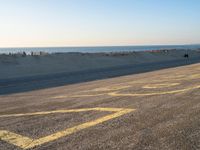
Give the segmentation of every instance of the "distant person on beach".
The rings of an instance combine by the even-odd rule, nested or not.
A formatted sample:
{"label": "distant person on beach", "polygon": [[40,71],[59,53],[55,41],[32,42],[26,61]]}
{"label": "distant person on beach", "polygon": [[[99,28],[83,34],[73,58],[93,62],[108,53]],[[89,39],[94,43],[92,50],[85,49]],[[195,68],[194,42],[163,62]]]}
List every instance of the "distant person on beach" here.
{"label": "distant person on beach", "polygon": [[26,57],[27,53],[26,55],[26,52],[22,52],[22,57]]}
{"label": "distant person on beach", "polygon": [[185,54],[184,56],[185,58],[189,58],[189,54]]}

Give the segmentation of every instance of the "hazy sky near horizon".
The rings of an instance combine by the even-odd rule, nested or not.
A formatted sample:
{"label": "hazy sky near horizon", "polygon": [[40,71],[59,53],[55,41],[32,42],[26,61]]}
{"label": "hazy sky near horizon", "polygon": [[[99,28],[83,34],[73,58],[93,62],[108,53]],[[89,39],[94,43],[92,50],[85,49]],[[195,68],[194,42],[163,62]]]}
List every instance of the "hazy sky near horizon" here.
{"label": "hazy sky near horizon", "polygon": [[138,45],[161,44],[200,44],[200,0],[0,0],[0,47],[23,47],[58,46],[87,46],[120,45]]}

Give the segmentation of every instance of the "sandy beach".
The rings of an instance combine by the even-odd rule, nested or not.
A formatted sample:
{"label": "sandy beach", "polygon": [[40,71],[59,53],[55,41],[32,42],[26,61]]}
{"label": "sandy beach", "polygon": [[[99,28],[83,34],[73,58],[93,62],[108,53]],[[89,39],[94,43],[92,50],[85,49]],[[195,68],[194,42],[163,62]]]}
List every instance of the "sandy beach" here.
{"label": "sandy beach", "polygon": [[190,59],[196,57],[200,57],[200,51],[172,50],[167,51],[165,50],[161,51],[137,52],[109,53],[60,53],[50,54],[42,56],[33,56],[27,55],[26,57],[18,56],[0,55],[0,79],[6,79],[19,77],[23,77],[39,75],[45,75],[59,73],[68,73],[72,72],[88,70],[113,67],[129,65],[135,65],[155,62],[160,63],[158,62],[186,59],[183,57],[185,53],[189,53]]}

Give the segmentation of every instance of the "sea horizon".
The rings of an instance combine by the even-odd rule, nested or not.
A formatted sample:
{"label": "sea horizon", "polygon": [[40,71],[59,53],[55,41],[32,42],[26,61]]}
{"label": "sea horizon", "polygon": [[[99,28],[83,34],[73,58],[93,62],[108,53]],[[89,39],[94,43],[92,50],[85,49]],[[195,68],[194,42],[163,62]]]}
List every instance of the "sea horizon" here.
{"label": "sea horizon", "polygon": [[48,47],[1,47],[0,50],[0,54],[16,53],[23,52],[29,53],[34,52],[41,52],[39,51],[50,53],[64,53],[73,52],[88,53],[92,53],[111,52],[126,52],[139,51],[158,50],[171,50],[173,49],[182,50],[180,49],[185,50],[187,49],[194,50],[200,49],[200,44],[185,44],[181,45],[137,45],[113,46],[72,46]]}

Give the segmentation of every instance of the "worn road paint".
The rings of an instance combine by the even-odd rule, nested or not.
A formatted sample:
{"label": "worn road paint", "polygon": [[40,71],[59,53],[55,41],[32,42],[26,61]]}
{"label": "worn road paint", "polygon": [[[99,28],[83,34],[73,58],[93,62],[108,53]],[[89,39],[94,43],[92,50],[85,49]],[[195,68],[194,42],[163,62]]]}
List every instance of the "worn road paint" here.
{"label": "worn road paint", "polygon": [[[106,95],[114,97],[127,96],[148,96],[159,95],[174,94],[183,92],[187,92],[187,91],[200,88],[200,85],[196,86],[195,86],[187,88],[177,90],[161,91],[156,92],[142,93],[122,93],[121,90],[117,90],[112,92],[102,93],[98,94],[98,93],[93,94],[81,95],[75,95],[69,96],[67,97],[74,98],[91,97]],[[151,86],[149,85],[141,87],[144,88],[150,89],[151,87],[152,89],[161,88],[179,85],[179,83],[175,83],[169,84],[171,83],[167,84],[167,83],[165,84],[156,84]]]}
{"label": "worn road paint", "polygon": [[[72,96],[68,95],[61,95],[53,97],[53,98],[57,99],[64,98],[69,98],[67,97],[72,98],[87,97],[100,96],[108,94],[106,93],[112,91],[116,91],[124,89],[131,87],[132,86],[108,86],[110,87],[95,88],[95,89],[83,91],[76,93],[76,95],[70,95]],[[83,94],[88,92],[102,92],[104,93],[89,94]]]}
{"label": "worn road paint", "polygon": [[198,79],[200,78],[200,74],[193,74],[191,75],[184,75],[180,76],[182,75],[177,76],[173,77],[175,76],[169,77],[162,77],[158,80],[155,81],[157,81],[161,82],[160,81],[166,82],[170,80],[171,81],[185,81],[189,80]]}
{"label": "worn road paint", "polygon": [[92,89],[93,90],[82,91],[79,93],[92,92],[90,91],[99,92],[104,92],[113,91],[125,89],[130,87],[132,86],[121,86],[117,85],[116,87],[116,85],[114,86],[104,87]]}
{"label": "worn road paint", "polygon": [[[172,94],[176,94],[176,93],[188,91],[196,88],[200,88],[198,86],[196,87],[187,88],[178,90],[168,91],[159,92],[145,93],[121,93],[120,94],[121,90],[130,88],[134,86],[135,83],[140,84],[145,84],[145,82],[137,81],[133,81],[129,82],[121,84],[116,84],[113,86],[102,87],[89,90],[83,91],[76,93],[73,95],[61,95],[52,97],[53,99],[70,98],[76,98],[91,97],[104,96],[102,95],[113,96],[146,96],[157,95]],[[187,76],[185,75],[176,75],[176,78],[166,77],[166,78],[164,77],[158,80],[153,80],[159,82],[159,83],[154,83],[142,86],[142,85],[141,86],[141,88],[146,89],[150,89],[165,88],[179,85],[181,84],[180,82],[172,83],[166,82],[170,80],[171,82],[174,81],[182,81],[196,79],[200,78],[200,74],[194,74],[192,75]],[[101,92],[99,93],[92,93],[94,92]],[[123,84],[127,84],[128,85],[125,85]],[[163,83],[160,83],[161,81]],[[174,77],[173,75],[172,77]]]}
{"label": "worn road paint", "polygon": [[63,110],[47,111],[40,112],[26,113],[14,114],[0,115],[0,118],[11,117],[17,117],[28,116],[43,115],[53,114],[60,113],[69,113],[78,112],[93,111],[102,111],[115,112],[120,111],[123,109],[121,108],[102,108],[96,107],[98,108],[92,108],[76,109]]}
{"label": "worn road paint", "polygon": [[40,145],[54,141],[58,139],[77,132],[84,129],[88,128],[107,121],[121,116],[131,112],[135,110],[135,109],[114,108],[87,108],[85,109],[80,109],[62,110],[50,111],[42,112],[28,113],[18,114],[14,114],[4,115],[0,116],[1,117],[14,117],[25,116],[40,115],[44,115],[58,113],[80,112],[89,111],[103,111],[114,112],[114,113],[97,119],[92,121],[88,122],[72,127],[44,137],[37,139],[31,139],[31,138],[20,135],[17,134],[6,130],[0,130],[0,140],[2,140],[19,147],[23,149],[26,149],[33,148]]}
{"label": "worn road paint", "polygon": [[15,133],[5,130],[0,130],[0,140],[2,140],[14,145],[24,149],[26,147],[35,140],[32,139],[18,134],[16,134]]}
{"label": "worn road paint", "polygon": [[64,95],[52,97],[55,99],[68,98],[76,98],[83,97],[87,97],[100,96],[108,94],[106,93],[103,93],[99,94],[85,94],[77,95],[79,94],[70,96],[68,95]]}
{"label": "worn road paint", "polygon": [[200,85],[199,85],[197,86],[196,86],[188,88],[177,90],[167,91],[159,92],[145,93],[119,93],[117,92],[107,93],[111,96],[119,96],[117,97],[122,96],[149,96],[158,95],[173,94],[184,92],[191,90],[200,88]]}
{"label": "worn road paint", "polygon": [[180,83],[163,83],[159,84],[151,84],[143,86],[142,88],[146,89],[150,89],[163,88],[175,86],[180,85]]}

